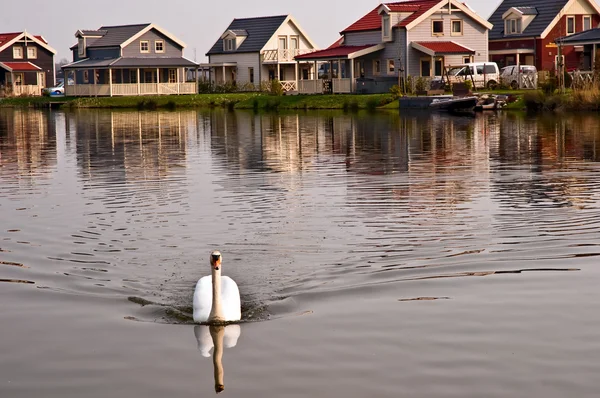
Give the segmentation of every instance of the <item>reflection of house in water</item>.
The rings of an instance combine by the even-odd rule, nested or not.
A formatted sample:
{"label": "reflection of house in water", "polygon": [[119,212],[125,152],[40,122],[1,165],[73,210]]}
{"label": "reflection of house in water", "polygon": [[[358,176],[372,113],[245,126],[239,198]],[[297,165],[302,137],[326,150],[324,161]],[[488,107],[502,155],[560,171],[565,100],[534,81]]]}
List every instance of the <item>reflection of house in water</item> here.
{"label": "reflection of house in water", "polygon": [[34,176],[56,166],[57,159],[56,146],[56,114],[36,110],[0,109],[0,166],[10,173],[11,169],[16,170],[21,175]]}
{"label": "reflection of house in water", "polygon": [[174,170],[185,165],[189,143],[197,139],[197,113],[193,111],[173,112],[116,112],[94,111],[79,111],[67,114],[67,132],[71,134],[75,131],[77,144],[77,158],[81,172],[89,174],[89,179],[98,176],[112,180],[158,180],[165,177]]}

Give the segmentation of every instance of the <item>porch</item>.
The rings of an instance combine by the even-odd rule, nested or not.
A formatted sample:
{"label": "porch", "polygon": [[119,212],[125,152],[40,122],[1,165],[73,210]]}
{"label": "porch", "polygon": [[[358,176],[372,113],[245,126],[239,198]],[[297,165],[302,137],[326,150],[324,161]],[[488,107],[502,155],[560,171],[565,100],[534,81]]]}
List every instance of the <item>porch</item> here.
{"label": "porch", "polygon": [[[176,63],[171,59],[154,60],[138,59],[136,64],[135,60],[122,58],[117,60],[85,60],[64,66],[65,80],[74,82],[65,86],[65,96],[127,96],[150,95],[171,95],[196,94],[198,90],[198,80],[197,65],[190,61],[183,59]],[[188,81],[189,70],[192,72],[193,81]],[[138,65],[146,63],[154,66]]]}
{"label": "porch", "polygon": [[298,80],[298,93],[303,94],[344,94],[357,92],[361,91],[361,84],[366,84],[371,83],[368,79],[364,79],[364,61],[359,60],[362,57],[383,50],[385,46],[384,44],[378,44],[376,45],[352,46],[341,46],[297,56],[296,59],[297,63],[302,62],[309,62],[313,63],[312,70],[318,71],[310,76],[302,76],[307,78]]}
{"label": "porch", "polygon": [[5,96],[41,96],[41,90],[46,86],[45,78],[45,74],[41,68],[30,62],[0,62],[0,86]]}
{"label": "porch", "polygon": [[412,49],[415,50],[419,60],[419,70],[409,70],[409,75],[427,78],[443,76],[445,68],[450,65],[460,65],[473,62],[475,51],[452,41],[438,41],[434,42],[411,42]]}

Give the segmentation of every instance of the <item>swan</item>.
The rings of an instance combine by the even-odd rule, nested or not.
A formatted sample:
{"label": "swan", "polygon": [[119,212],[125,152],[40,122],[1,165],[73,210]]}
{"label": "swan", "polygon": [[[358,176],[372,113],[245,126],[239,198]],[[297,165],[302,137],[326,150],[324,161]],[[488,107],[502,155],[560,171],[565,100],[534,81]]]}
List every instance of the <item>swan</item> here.
{"label": "swan", "polygon": [[239,321],[241,318],[241,306],[239,290],[237,284],[229,277],[225,276],[221,276],[222,262],[222,254],[218,251],[214,251],[210,254],[211,276],[206,276],[198,280],[195,289],[193,300],[193,318],[195,322],[217,324],[227,322]]}

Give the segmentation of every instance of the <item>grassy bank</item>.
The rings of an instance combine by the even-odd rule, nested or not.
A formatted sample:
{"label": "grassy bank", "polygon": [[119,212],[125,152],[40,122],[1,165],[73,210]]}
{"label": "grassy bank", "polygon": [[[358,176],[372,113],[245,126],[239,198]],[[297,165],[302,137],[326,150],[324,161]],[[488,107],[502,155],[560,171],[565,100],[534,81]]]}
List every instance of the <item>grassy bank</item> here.
{"label": "grassy bank", "polygon": [[34,107],[47,105],[51,102],[61,102],[63,108],[136,109],[150,109],[205,108],[214,108],[268,110],[331,109],[357,110],[362,109],[376,109],[390,104],[394,100],[391,94],[358,95],[313,95],[273,96],[256,93],[231,93],[229,94],[207,94],[172,96],[117,97],[83,97],[79,98],[69,97],[60,98],[34,97],[5,98],[0,100],[0,107]]}

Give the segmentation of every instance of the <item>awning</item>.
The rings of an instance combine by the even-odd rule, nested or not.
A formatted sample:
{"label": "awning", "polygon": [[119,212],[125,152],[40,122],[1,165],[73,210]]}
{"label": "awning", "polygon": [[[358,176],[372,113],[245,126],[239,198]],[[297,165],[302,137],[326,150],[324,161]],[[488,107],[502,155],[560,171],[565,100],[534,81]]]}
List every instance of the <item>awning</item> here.
{"label": "awning", "polygon": [[371,44],[370,45],[354,46],[343,46],[345,45],[330,48],[323,50],[296,56],[294,60],[301,60],[305,61],[316,60],[326,60],[349,59],[353,59],[361,57],[368,54],[382,50],[385,48],[385,43],[375,45]]}
{"label": "awning", "polygon": [[413,48],[419,51],[431,56],[456,54],[461,55],[461,54],[470,55],[475,54],[475,51],[467,47],[461,45],[453,41],[435,41],[433,42],[412,42],[411,44]]}
{"label": "awning", "polygon": [[173,58],[161,57],[135,58],[119,57],[121,58],[99,59],[85,59],[62,66],[63,69],[96,69],[119,68],[150,68],[173,67],[197,67],[198,64],[186,58],[182,57]]}
{"label": "awning", "polygon": [[42,71],[42,69],[36,65],[30,62],[0,62],[0,67],[1,67],[9,72],[35,72]]}

